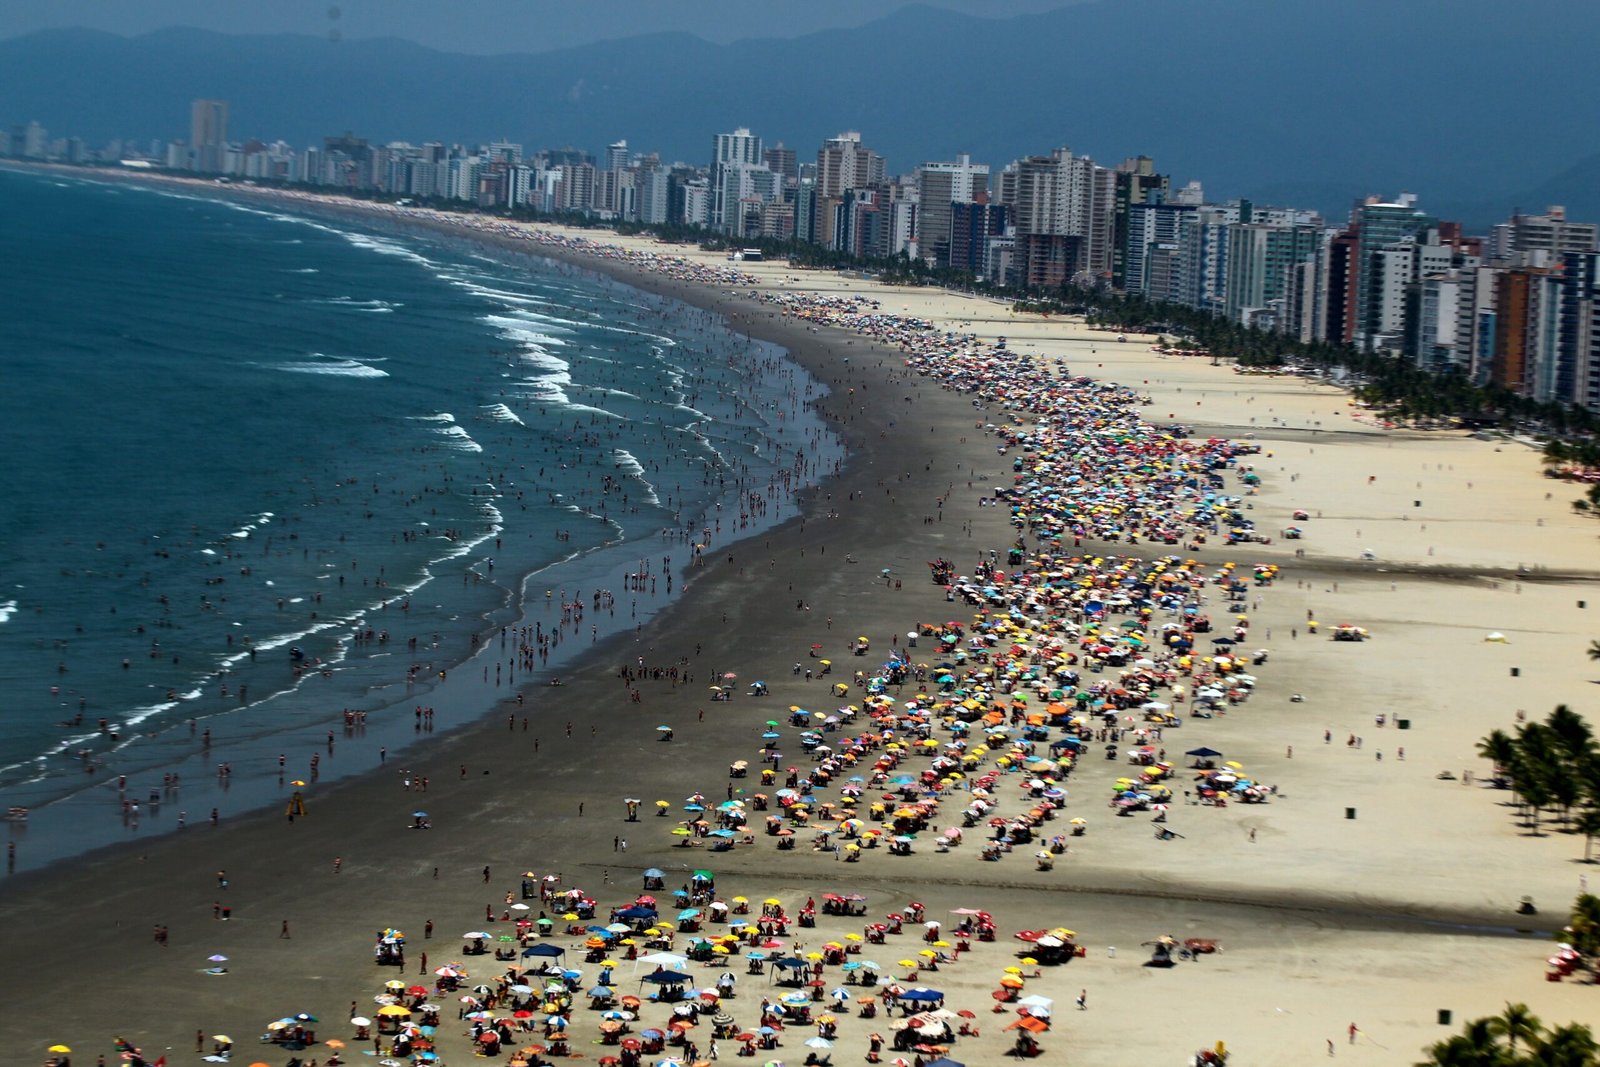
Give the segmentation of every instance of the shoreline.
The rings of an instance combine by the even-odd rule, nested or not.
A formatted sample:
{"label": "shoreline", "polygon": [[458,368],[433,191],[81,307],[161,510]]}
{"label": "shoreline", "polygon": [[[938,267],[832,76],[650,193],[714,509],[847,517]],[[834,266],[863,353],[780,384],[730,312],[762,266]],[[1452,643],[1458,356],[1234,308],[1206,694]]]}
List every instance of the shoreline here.
{"label": "shoreline", "polygon": [[[205,821],[207,810],[218,806],[227,820],[245,811],[275,809],[289,801],[283,770],[272,773],[274,753],[316,751],[324,730],[340,731],[336,716],[280,726],[266,717],[275,699],[315,700],[296,691],[318,683],[309,676],[294,686],[223,714],[198,717],[208,734],[217,729],[216,743],[202,748],[191,740],[183,755],[163,754],[97,774],[91,781],[60,780],[60,794],[43,803],[15,791],[8,802],[33,807],[28,823],[10,823],[10,839],[19,845],[20,874],[109,849],[146,847],[149,841],[180,831],[175,822],[181,807],[191,828]],[[534,617],[529,583],[551,574],[551,581],[581,587],[609,581],[613,571],[653,553],[659,539],[653,531],[607,540],[500,583],[508,602],[459,622],[448,631],[462,638],[457,646],[444,645],[434,666],[451,673],[489,653],[494,632]],[[372,717],[358,732],[342,731],[339,740],[364,752],[385,745],[396,759],[434,734],[415,736],[401,710],[414,701],[440,705],[442,729],[456,731],[492,714],[506,696],[489,685],[452,683],[444,692],[432,672],[401,693],[398,678],[381,682],[354,702]],[[344,210],[338,202],[296,203],[311,218],[345,220],[379,234],[399,230],[445,241],[459,250],[491,251],[513,265],[534,250],[462,228],[398,220],[372,212]],[[590,654],[590,645],[565,643],[554,647],[532,676],[541,680],[564,672],[573,661]],[[139,818],[119,824],[104,794],[125,771],[130,795],[146,809]],[[338,759],[330,746],[319,773],[295,772],[320,789],[348,775],[368,773],[369,768],[348,768],[350,758]],[[183,725],[180,719],[156,734],[123,738],[156,753],[182,743]],[[179,771],[185,779],[182,794],[162,789],[160,803],[144,804],[146,780],[163,771]],[[633,284],[600,271],[577,258],[541,257],[583,271],[602,285]],[[214,201],[260,205],[263,197],[247,195],[252,189],[215,189]],[[639,610],[647,617],[676,598],[671,594],[641,593]],[[241,711],[257,720],[245,735],[229,736],[229,715]],[[751,536],[787,510],[790,502],[781,499],[769,515],[753,516]],[[194,183],[157,181],[129,175],[130,184],[186,187]],[[235,772],[224,782],[209,773],[222,760]],[[727,495],[700,515],[704,518],[734,498]],[[68,170],[65,175],[80,180],[102,176]],[[72,832],[87,819],[88,841]],[[384,610],[375,607],[361,617],[382,619]],[[686,303],[665,291],[649,290],[655,296]],[[479,545],[495,537],[491,529],[474,542]],[[676,577],[691,576],[686,565],[678,565]],[[356,623],[340,623],[335,632],[343,633]],[[470,564],[474,555],[450,554]],[[472,717],[459,719],[465,705]]]}
{"label": "shoreline", "polygon": [[[543,750],[490,721],[446,737],[416,766],[438,778],[431,834],[401,834],[412,797],[373,774],[315,796],[310,816],[291,826],[265,814],[132,854],[102,855],[91,868],[13,882],[0,911],[21,933],[8,951],[15,960],[44,961],[15,1021],[0,1024],[0,1040],[69,1036],[90,1046],[90,1025],[31,1010],[67,996],[87,945],[128,960],[113,1017],[138,1042],[173,1041],[187,1031],[169,1009],[177,996],[196,1024],[239,1034],[284,1011],[321,1010],[327,1019],[372,982],[370,927],[474,921],[488,893],[477,869],[558,871],[610,902],[632,894],[632,872],[652,864],[674,872],[712,862],[728,891],[792,896],[841,884],[869,889],[875,911],[918,897],[941,909],[980,901],[1002,918],[1002,938],[1025,925],[1071,924],[1095,950],[1040,987],[1062,998],[1088,984],[1099,1007],[1066,1026],[1080,1062],[1115,1062],[1157,979],[1167,1026],[1142,1038],[1163,1061],[1223,1036],[1253,1062],[1298,1062],[1354,1017],[1379,1042],[1351,1051],[1375,1063],[1411,1063],[1423,1043],[1446,1036],[1432,1009],[1489,1014],[1508,996],[1529,1001],[1544,1018],[1583,1018],[1589,991],[1541,982],[1542,951],[1508,921],[1517,892],[1538,896],[1543,926],[1561,913],[1556,874],[1568,881],[1574,841],[1524,838],[1487,801],[1493,793],[1433,781],[1438,766],[1475,766],[1471,740],[1518,705],[1543,713],[1535,693],[1564,692],[1582,672],[1581,653],[1542,631],[1584,625],[1570,604],[1588,583],[1554,578],[1503,588],[1298,562],[1285,544],[1212,549],[1206,559],[1281,560],[1287,574],[1255,619],[1278,637],[1259,693],[1234,716],[1179,731],[1184,747],[1208,737],[1286,783],[1283,797],[1264,809],[1227,816],[1185,812],[1183,852],[1102,816],[1055,877],[1042,877],[1015,860],[990,868],[969,855],[879,860],[849,868],[807,851],[784,857],[763,846],[712,857],[668,845],[664,820],[623,821],[620,796],[671,797],[720,781],[723,758],[752,751],[750,724],[809,692],[785,667],[809,642],[872,633],[875,645],[916,619],[959,618],[920,568],[936,554],[962,559],[1011,539],[1002,509],[974,507],[974,492],[952,492],[942,524],[919,523],[927,498],[960,476],[982,487],[1006,476],[987,439],[955,440],[975,416],[968,398],[923,381],[893,381],[901,354],[858,337],[780,317],[772,305],[709,293],[706,302],[816,364],[815,376],[889,401],[862,406],[838,388],[826,402],[851,457],[838,479],[805,500],[801,517],[710,561],[694,592],[653,620],[629,652],[668,664],[703,642],[718,669],[768,671],[774,696],[712,705],[691,689],[650,682],[636,712],[605,662],[590,661],[556,694],[541,690]],[[1269,531],[1315,486],[1333,514],[1312,528],[1318,547],[1397,530],[1415,491],[1394,476],[1401,462],[1487,461],[1487,450],[1451,440],[1410,441],[1366,430],[1331,447],[1275,442],[1256,518]],[[1393,566],[1437,558],[1473,576],[1504,569],[1469,525],[1483,508],[1475,491],[1440,489],[1441,472],[1424,494],[1443,528],[1438,558],[1394,534]],[[1202,967],[1158,978],[1102,948],[1166,931],[1225,937],[1229,952]],[[1172,389],[1222,408],[1237,380],[1104,345],[1156,394],[1156,409],[1177,408]],[[1325,726],[1370,731],[1373,708],[1411,712],[1413,760],[1377,763],[1319,740]],[[1018,346],[1070,336],[1072,371],[1128,379],[1121,364],[1089,371],[1099,352],[1072,323],[999,319]],[[1373,628],[1378,640],[1349,648],[1280,637],[1314,603]],[[1545,536],[1592,548],[1591,530],[1531,526],[1539,504],[1507,483],[1484,482],[1515,512],[1526,546]],[[1331,391],[1253,386],[1299,420],[1326,416]],[[1010,950],[1002,944],[970,979],[963,964],[938,980],[978,1001]],[[227,868],[239,913],[231,926],[211,923],[212,871]],[[1408,925],[1394,907],[1492,923],[1496,932]],[[94,900],[64,952],[50,929],[64,900]],[[1073,778],[1074,803],[1093,808],[1097,779],[1116,768],[1093,759]],[[1003,1039],[986,1037],[951,1053],[967,1063],[1000,1064]],[[171,922],[183,963],[148,945],[148,922]],[[238,960],[227,979],[193,978],[207,950]],[[848,282],[895,305],[948,298]],[[637,838],[627,855],[603,853],[605,831]],[[1439,959],[1475,959],[1471,973],[1439,974]],[[1241,398],[1214,424],[1248,427]],[[902,591],[874,578],[883,564],[909,579]],[[1480,643],[1491,626],[1514,637],[1509,650]],[[1281,458],[1305,480],[1296,490],[1273,469]],[[1379,487],[1342,484],[1372,469],[1383,473]],[[294,941],[275,939],[280,916],[295,922]],[[676,726],[672,744],[655,740],[654,722]],[[914,387],[917,402],[896,416],[895,399]],[[801,274],[808,291],[839,280]],[[1185,369],[1181,388],[1160,379]],[[1290,685],[1310,701],[1290,705]],[[1337,816],[1358,804],[1360,821]]]}

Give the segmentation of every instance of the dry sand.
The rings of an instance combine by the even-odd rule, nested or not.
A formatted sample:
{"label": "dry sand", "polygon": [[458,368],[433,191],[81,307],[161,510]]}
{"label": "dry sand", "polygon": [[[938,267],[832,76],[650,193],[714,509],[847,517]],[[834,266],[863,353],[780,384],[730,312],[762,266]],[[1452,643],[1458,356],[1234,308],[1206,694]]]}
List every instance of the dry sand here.
{"label": "dry sand", "polygon": [[[1437,1025],[1438,1008],[1460,1021],[1522,999],[1551,1021],[1593,1018],[1592,991],[1544,982],[1548,941],[1513,933],[1517,898],[1530,895],[1547,929],[1578,889],[1582,839],[1521,832],[1504,806],[1506,795],[1435,774],[1489,769],[1473,752],[1476,738],[1564,701],[1585,712],[1592,671],[1583,654],[1600,591],[1593,582],[1595,527],[1569,514],[1572,492],[1538,477],[1537,454],[1522,446],[1385,430],[1357,419],[1341,393],[1292,378],[1244,377],[1208,361],[1161,356],[1083,324],[1016,314],[990,300],[895,288],[779,264],[747,265],[764,286],[882,299],[885,311],[929,318],[1066,360],[1074,370],[1145,388],[1152,419],[1171,416],[1209,435],[1256,433],[1264,484],[1254,502],[1261,530],[1282,528],[1294,508],[1308,508],[1307,538],[1231,549],[1207,558],[1283,562],[1286,577],[1264,595],[1251,641],[1272,648],[1256,697],[1219,719],[1189,722],[1168,737],[1169,748],[1209,744],[1238,760],[1281,794],[1271,805],[1180,808],[1170,814],[1182,840],[1157,842],[1144,818],[1114,819],[1102,804],[1124,764],[1086,760],[1071,779],[1071,810],[1092,819],[1089,833],[1051,873],[1018,856],[981,863],[974,848],[840,864],[828,853],[773,851],[770,838],[717,857],[673,846],[672,819],[623,822],[622,797],[721,796],[727,764],[757,748],[761,721],[792,703],[817,704],[823,683],[805,683],[787,670],[819,640],[847,664],[842,642],[860,632],[883,644],[918,620],[958,617],[922,569],[942,553],[966,567],[978,552],[1010,541],[999,509],[977,509],[978,491],[1002,476],[969,401],[921,384],[892,383],[896,354],[832,330],[817,333],[774,316],[767,305],[634,273],[608,262],[608,271],[730,314],[754,333],[785,345],[835,391],[826,408],[853,450],[842,477],[806,503],[806,519],[734,547],[691,576],[692,592],[633,640],[605,644],[561,689],[527,694],[533,729],[508,733],[500,717],[396,755],[388,772],[316,792],[309,816],[289,825],[275,812],[12,880],[0,901],[7,971],[21,980],[0,1025],[6,1062],[36,1062],[47,1043],[71,1044],[76,1063],[124,1035],[170,1063],[191,1063],[195,1028],[242,1039],[234,1062],[286,1061],[253,1041],[268,1020],[287,1013],[319,1014],[323,1036],[349,1037],[340,1020],[393,973],[373,966],[372,931],[405,927],[433,968],[524,870],[557,871],[608,904],[630,897],[638,870],[713,866],[720,891],[784,899],[844,888],[868,893],[875,915],[919,898],[937,913],[968,904],[996,913],[1003,936],[1029,926],[1071,925],[1088,956],[1028,984],[1057,1001],[1057,1025],[1043,1044],[1081,1064],[1181,1063],[1197,1048],[1224,1039],[1239,1063],[1296,1064],[1338,1042],[1338,1057],[1374,1064],[1403,1064],[1454,1029]],[[979,1013],[983,1033],[951,1054],[969,1064],[998,1064],[1009,1047],[987,993],[1020,944],[1003,940],[924,980]],[[702,684],[645,683],[642,707],[627,702],[615,668],[637,657],[663,664],[688,655],[695,668],[767,679],[773,694],[706,703]],[[1160,934],[1217,938],[1225,950],[1168,972],[1143,968],[1138,943]],[[426,804],[438,829],[405,829],[418,798],[403,792],[394,760],[433,780]],[[860,1062],[864,1035],[884,1022],[845,1019],[834,1062]],[[1346,620],[1372,630],[1363,645],[1331,643],[1327,629]],[[218,868],[230,876],[228,924],[212,921]],[[441,1028],[448,1063],[465,1061],[465,1038]],[[925,525],[935,498],[955,484],[943,521]],[[918,948],[907,940],[876,951],[885,965]],[[205,975],[206,956],[231,956],[229,975]],[[736,1017],[751,1019],[756,989],[742,986]],[[824,924],[804,937],[812,945],[848,929]],[[152,924],[172,929],[169,947],[152,944]],[[896,591],[877,579],[890,566],[906,583]],[[792,1031],[780,1056],[804,1058]],[[677,729],[671,743],[656,740],[660,722]],[[1312,639],[1305,620],[1313,612],[1324,630]]]}

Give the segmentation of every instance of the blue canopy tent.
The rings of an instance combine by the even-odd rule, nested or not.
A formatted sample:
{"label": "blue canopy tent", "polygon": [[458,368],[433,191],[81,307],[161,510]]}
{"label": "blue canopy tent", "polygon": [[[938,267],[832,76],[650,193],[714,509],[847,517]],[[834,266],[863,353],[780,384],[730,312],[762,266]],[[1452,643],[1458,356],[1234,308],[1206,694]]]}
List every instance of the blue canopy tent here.
{"label": "blue canopy tent", "polygon": [[539,957],[560,957],[565,955],[566,950],[556,945],[548,943],[539,943],[523,950],[522,958]]}
{"label": "blue canopy tent", "polygon": [[691,976],[677,972],[662,970],[645,976],[640,981],[658,985],[680,985],[692,981]]}

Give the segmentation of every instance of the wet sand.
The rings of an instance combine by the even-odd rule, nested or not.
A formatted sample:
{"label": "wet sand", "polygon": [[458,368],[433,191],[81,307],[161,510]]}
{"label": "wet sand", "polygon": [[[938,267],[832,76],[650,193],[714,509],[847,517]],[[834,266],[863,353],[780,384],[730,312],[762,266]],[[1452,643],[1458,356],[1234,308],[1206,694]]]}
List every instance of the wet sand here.
{"label": "wet sand", "polygon": [[[530,690],[513,730],[500,715],[389,762],[386,771],[309,794],[309,814],[291,824],[275,811],[92,857],[68,869],[11,878],[0,901],[9,971],[24,978],[0,1041],[30,1063],[63,1039],[81,1063],[121,1034],[173,1063],[191,1062],[195,1028],[239,1038],[236,1062],[287,1060],[254,1045],[269,1019],[303,1010],[322,1017],[321,1035],[349,1038],[342,1020],[352,999],[364,1007],[391,972],[371,964],[372,932],[400,925],[434,966],[459,957],[458,931],[478,929],[524,870],[557,873],[611,905],[632,897],[640,868],[662,866],[672,886],[692,867],[712,866],[722,893],[799,900],[838,888],[867,892],[875,915],[920,898],[934,913],[970,905],[995,912],[1003,940],[924,980],[979,1014],[984,1033],[951,1053],[967,1064],[1001,1063],[1009,1044],[987,994],[1020,945],[1003,939],[1022,927],[1070,925],[1090,954],[1028,985],[1057,1001],[1057,1025],[1043,1043],[1084,1063],[1115,1063],[1134,1046],[1150,1062],[1176,1062],[1220,1038],[1246,1063],[1302,1062],[1336,1038],[1340,1057],[1400,1065],[1446,1034],[1436,1010],[1464,1019],[1524,999],[1546,1020],[1585,1019],[1590,992],[1541,980],[1548,942],[1516,934],[1515,900],[1533,895],[1545,930],[1578,887],[1582,839],[1521,832],[1494,791],[1436,779],[1438,771],[1488,773],[1472,746],[1486,730],[1587,695],[1594,528],[1566,515],[1561,486],[1538,479],[1535,455],[1453,435],[1409,435],[1356,426],[1340,393],[1294,380],[1247,379],[1199,360],[1157,357],[1144,345],[955,295],[871,288],[886,310],[960,324],[1069,360],[1073,369],[1148,389],[1152,418],[1181,417],[1201,433],[1257,433],[1274,455],[1261,457],[1260,527],[1271,532],[1297,506],[1322,510],[1303,541],[1210,552],[1209,559],[1281,560],[1286,574],[1252,617],[1272,655],[1255,698],[1223,719],[1187,723],[1175,737],[1220,748],[1281,790],[1267,807],[1174,810],[1181,841],[1157,842],[1144,820],[1111,817],[1101,791],[1125,766],[1089,760],[1072,776],[1070,806],[1092,825],[1053,872],[1036,872],[1025,855],[982,864],[973,848],[838,864],[830,853],[776,853],[767,838],[716,856],[677,846],[652,802],[722,792],[729,760],[753,757],[763,721],[793,704],[820,705],[825,684],[789,673],[817,641],[847,670],[846,641],[865,633],[880,647],[916,621],[966,617],[929,582],[924,562],[941,554],[963,564],[1011,539],[1001,510],[975,507],[977,493],[1010,474],[975,424],[1002,420],[930,385],[890,381],[899,359],[861,339],[786,322],[762,304],[594,263],[635,283],[715,308],[789,350],[836,392],[823,405],[852,450],[844,475],[805,501],[805,519],[712,555],[686,597],[641,632],[606,643],[559,687]],[[1222,954],[1166,972],[1143,968],[1138,943],[1162,934],[1220,939]],[[867,282],[766,264],[747,267],[767,284],[824,292],[869,291]],[[615,672],[642,657],[648,666],[689,659],[694,685],[644,682],[636,705]],[[709,703],[704,680],[726,671],[772,683],[770,697]],[[845,1018],[834,1063],[857,1062],[874,1022]],[[1365,645],[1332,644],[1325,629],[1346,620],[1373,630]],[[1517,581],[1524,551],[1564,578]],[[446,1063],[466,1059],[457,1025],[441,1027]],[[876,951],[887,966],[919,946],[906,939]],[[400,770],[431,779],[426,795],[403,790]],[[641,822],[625,823],[622,796],[645,800]],[[229,955],[227,976],[204,975],[210,953]],[[742,987],[734,1015],[750,1019],[756,990]],[[435,830],[407,829],[418,805],[430,811]],[[808,944],[856,928],[823,922]],[[942,522],[924,523],[953,483]],[[1325,627],[1316,641],[1303,628],[1309,610]],[[153,944],[153,924],[172,928],[168,946]],[[234,909],[226,924],[211,917],[219,899]],[[1087,1012],[1070,1007],[1080,987],[1090,992]],[[804,1058],[793,1032],[781,1056]],[[1290,425],[1262,424],[1260,404]],[[605,838],[628,838],[625,857]]]}

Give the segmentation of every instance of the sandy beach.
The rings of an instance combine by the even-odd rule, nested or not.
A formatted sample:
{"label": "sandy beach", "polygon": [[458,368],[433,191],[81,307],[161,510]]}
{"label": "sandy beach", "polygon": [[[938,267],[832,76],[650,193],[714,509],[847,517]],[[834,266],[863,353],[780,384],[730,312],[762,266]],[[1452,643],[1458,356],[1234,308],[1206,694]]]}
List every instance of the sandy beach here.
{"label": "sandy beach", "polygon": [[[1026,949],[1015,931],[1067,926],[1086,955],[1027,979],[1025,992],[1055,1001],[1045,1052],[1086,1064],[1179,1063],[1222,1040],[1238,1063],[1283,1064],[1329,1055],[1375,1064],[1407,1064],[1463,1021],[1523,1000],[1548,1022],[1590,1019],[1593,991],[1543,980],[1549,939],[1584,877],[1583,839],[1557,831],[1534,837],[1515,822],[1505,794],[1464,779],[1488,777],[1476,740],[1566,702],[1585,714],[1594,668],[1584,655],[1600,605],[1593,522],[1571,514],[1569,487],[1541,478],[1537,450],[1516,442],[1385,429],[1334,389],[1291,377],[1247,375],[1066,320],[1014,313],[995,301],[765,263],[735,264],[688,247],[574,230],[629,253],[660,253],[749,278],[712,284],[551,243],[528,247],[724,314],[748,333],[782,345],[832,392],[819,406],[850,448],[843,472],[803,500],[803,517],[754,540],[721,546],[685,576],[689,594],[642,630],[604,643],[556,688],[537,687],[480,725],[431,738],[365,777],[310,791],[304,818],[268,811],[9,880],[0,896],[8,970],[22,978],[19,1000],[0,1022],[7,1062],[36,1063],[57,1040],[88,1064],[119,1035],[171,1064],[196,1063],[195,1031],[235,1037],[234,1063],[286,1063],[292,1053],[256,1043],[270,1020],[303,1011],[319,1016],[318,1036],[349,1040],[348,1005],[369,1008],[394,971],[372,964],[374,931],[398,926],[432,969],[461,957],[459,931],[509,932],[503,900],[527,870],[585,889],[605,909],[630,903],[648,866],[664,870],[669,892],[698,867],[715,870],[717,894],[781,899],[789,913],[826,892],[862,892],[874,919],[919,900],[935,918],[962,907],[992,911],[1000,936],[909,982],[937,987],[982,1030],[950,1049],[966,1065],[1006,1063],[1014,1012],[992,1013],[995,983]],[[1129,765],[1088,752],[1073,772],[1063,813],[1090,821],[1052,870],[1037,871],[1028,850],[991,864],[979,858],[977,829],[961,847],[841,862],[832,850],[779,851],[765,834],[725,852],[683,846],[653,804],[757,786],[727,777],[731,761],[757,759],[764,723],[794,706],[831,708],[830,679],[793,673],[817,643],[842,677],[867,664],[848,653],[856,635],[871,636],[875,664],[916,624],[972,617],[930,580],[926,561],[944,556],[963,573],[1014,538],[1006,508],[978,506],[1013,474],[985,427],[1008,422],[1001,410],[908,374],[901,351],[854,332],[782,314],[783,298],[877,300],[881,314],[917,319],[1147,394],[1146,419],[1261,445],[1248,511],[1269,543],[1182,548],[1085,542],[1084,551],[1193,555],[1205,566],[1279,564],[1282,576],[1250,606],[1250,645],[1271,650],[1249,700],[1210,720],[1186,719],[1161,742],[1177,752],[1208,744],[1277,789],[1268,804],[1216,807],[1175,801],[1165,823],[1182,837],[1159,841],[1146,814],[1117,818],[1105,798]],[[1166,935],[1215,940],[1223,951],[1166,970],[1147,967],[1142,943]],[[841,1015],[833,1063],[858,1063],[888,1020]],[[466,1023],[447,1015],[437,1037],[443,1063],[470,1061]],[[863,920],[825,917],[799,935],[808,948],[860,931]],[[751,1023],[769,979],[745,977],[727,1011]],[[575,1057],[599,1061],[594,1014],[580,1007],[573,1023]],[[923,948],[912,933],[868,949],[887,969]],[[801,1062],[810,1030],[792,1026],[768,1058]],[[620,667],[693,671],[693,682],[651,677],[626,685]],[[712,703],[707,685],[735,673],[739,696]],[[622,964],[616,986],[632,993],[649,968]],[[1371,631],[1361,644],[1329,640],[1341,622]],[[402,785],[402,772],[431,780],[425,799]],[[668,1008],[647,1004],[638,1025],[665,1022]],[[474,981],[506,966],[467,959]],[[644,800],[639,821],[626,821],[625,796]],[[227,974],[207,974],[211,954],[227,956]],[[434,829],[410,829],[420,803]],[[1526,895],[1540,914],[1514,914]],[[297,1055],[327,1062],[319,1044]],[[810,761],[788,746],[786,766]]]}

